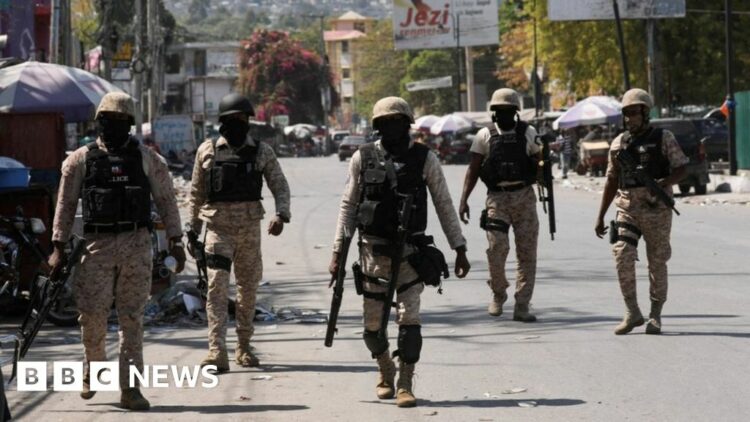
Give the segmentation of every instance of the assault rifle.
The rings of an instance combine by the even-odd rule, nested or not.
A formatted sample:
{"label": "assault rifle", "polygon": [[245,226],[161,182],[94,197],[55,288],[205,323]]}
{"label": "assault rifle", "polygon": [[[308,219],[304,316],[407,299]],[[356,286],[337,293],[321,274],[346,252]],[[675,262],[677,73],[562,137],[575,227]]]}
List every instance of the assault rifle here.
{"label": "assault rifle", "polygon": [[633,156],[624,149],[620,149],[615,156],[618,162],[623,168],[625,172],[631,174],[636,180],[647,188],[651,194],[655,196],[663,203],[674,211],[678,215],[680,215],[679,211],[675,208],[675,202],[673,198],[667,194],[651,176],[647,174],[641,165],[637,163]]}
{"label": "assault rifle", "polygon": [[410,223],[414,197],[410,194],[401,194],[394,190],[395,194],[401,199],[402,208],[398,211],[399,225],[396,235],[395,244],[392,245],[391,264],[390,276],[388,280],[388,288],[383,305],[383,310],[380,327],[378,333],[378,337],[382,339],[387,339],[387,326],[390,318],[391,308],[395,306],[393,299],[396,291],[403,254],[407,238],[409,234],[408,228]]}
{"label": "assault rifle", "polygon": [[191,226],[187,225],[186,228],[186,232],[189,244],[193,252],[198,276],[198,283],[197,287],[199,290],[203,299],[205,300],[207,296],[208,283],[207,264],[205,250],[205,246],[203,242],[200,242],[198,238],[199,234],[193,230]]}
{"label": "assault rifle", "polygon": [[337,261],[338,269],[337,274],[333,276],[329,284],[329,287],[333,286],[333,291],[327,329],[324,343],[327,348],[332,346],[334,336],[337,331],[337,320],[342,301],[344,288],[344,283],[346,276],[346,271],[345,267],[350,246],[352,240],[352,236],[349,232],[348,228],[344,227],[344,238],[339,252]]}
{"label": "assault rifle", "polygon": [[542,168],[542,176],[537,186],[539,200],[542,204],[544,212],[548,215],[549,226],[549,230],[552,241],[556,232],[556,225],[552,170],[552,163],[550,157],[550,142],[555,141],[551,133],[546,134],[537,136],[542,142],[542,162],[539,163]]}
{"label": "assault rifle", "polygon": [[58,297],[64,288],[75,267],[79,262],[85,250],[85,240],[75,235],[70,243],[70,250],[63,258],[63,265],[59,271],[51,273],[48,277],[40,277],[41,283],[37,286],[32,286],[32,292],[27,310],[23,321],[16,334],[13,367],[10,381],[16,376],[17,364],[19,360],[24,358],[48,315],[57,302]]}

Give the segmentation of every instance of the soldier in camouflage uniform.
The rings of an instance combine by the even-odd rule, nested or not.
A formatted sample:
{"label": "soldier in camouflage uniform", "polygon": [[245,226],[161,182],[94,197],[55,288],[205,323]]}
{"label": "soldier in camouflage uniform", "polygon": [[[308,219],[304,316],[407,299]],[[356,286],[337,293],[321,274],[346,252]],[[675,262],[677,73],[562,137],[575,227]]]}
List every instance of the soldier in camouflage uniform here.
{"label": "soldier in camouflage uniform", "polygon": [[488,313],[493,316],[501,316],[507,296],[506,290],[510,286],[505,275],[505,264],[509,250],[509,229],[513,227],[517,260],[515,303],[513,320],[533,323],[537,318],[528,311],[535,283],[537,244],[539,226],[536,208],[536,196],[531,185],[541,176],[538,163],[541,158],[541,147],[536,141],[536,130],[517,116],[520,105],[518,93],[511,89],[503,88],[494,92],[490,104],[494,128],[479,130],[471,148],[471,161],[466,174],[459,210],[461,221],[468,224],[469,212],[468,199],[480,176],[488,189],[486,207],[480,220],[480,227],[486,231],[489,244],[487,251],[490,276],[488,283],[493,293],[493,297],[488,307]]}
{"label": "soldier in camouflage uniform", "polygon": [[177,273],[183,269],[185,258],[181,237],[181,225],[170,174],[165,159],[128,136],[130,127],[134,122],[134,107],[132,98],[123,93],[110,93],[104,96],[96,112],[96,119],[100,127],[98,140],[76,150],[64,161],[52,236],[54,251],[49,260],[54,272],[64,264],[63,248],[70,237],[79,197],[82,203],[86,252],[76,270],[74,289],[85,354],[86,367],[82,397],[89,400],[95,394],[90,389],[89,363],[96,361],[106,361],[105,344],[108,318],[113,300],[119,321],[121,406],[133,410],[148,410],[150,406],[136,385],[129,386],[130,365],[143,370],[142,338],[143,334],[143,312],[150,293],[152,268],[151,219],[151,197],[165,225],[170,241],[170,254],[178,260]]}
{"label": "soldier in camouflage uniform", "polygon": [[644,170],[671,196],[672,186],[684,178],[688,160],[670,131],[651,128],[648,117],[653,102],[649,94],[642,89],[634,88],[624,93],[622,111],[627,131],[615,138],[611,145],[605,186],[595,229],[598,238],[604,236],[608,229],[604,223],[604,217],[613,199],[617,208],[615,223],[616,233],[612,233],[614,244],[613,248],[618,278],[626,306],[625,319],[614,329],[617,335],[626,334],[645,323],[637,302],[635,265],[638,239],[642,235],[646,244],[650,285],[651,310],[646,330],[646,334],[661,334],[661,310],[667,298],[667,262],[671,255],[670,238],[672,210],[650,193],[646,187],[621,168],[616,158],[621,149],[627,151]]}
{"label": "soldier in camouflage uniform", "polygon": [[[352,233],[358,228],[360,235],[360,264],[363,275],[365,343],[379,367],[379,381],[376,388],[377,396],[382,399],[392,398],[396,393],[398,407],[417,406],[412,389],[412,379],[422,344],[420,320],[420,295],[424,289],[425,277],[412,265],[415,261],[407,257],[420,256],[417,248],[432,240],[424,234],[427,223],[427,194],[428,190],[451,248],[456,251],[455,273],[460,278],[465,277],[470,268],[466,255],[465,243],[438,158],[424,145],[410,141],[409,129],[414,120],[409,105],[402,98],[388,97],[378,101],[373,108],[373,127],[379,131],[381,139],[373,144],[367,144],[354,153],[350,163],[348,181],[341,202],[333,253],[329,271],[335,275],[338,270],[338,258],[345,232]],[[399,270],[396,301],[397,305],[396,321],[399,326],[398,345],[399,367],[398,392],[394,391],[395,365],[391,357],[388,340],[378,336],[392,262],[389,256],[399,221],[396,211],[402,206],[395,190],[400,194],[414,194],[414,205],[404,257]],[[448,270],[443,258],[443,269]]]}
{"label": "soldier in camouflage uniform", "polygon": [[249,136],[249,118],[255,114],[248,99],[233,92],[222,99],[219,108],[222,136],[216,141],[206,141],[197,149],[189,207],[190,229],[200,234],[204,220],[208,224],[205,243],[208,271],[208,285],[207,304],[209,353],[200,365],[215,365],[218,372],[229,371],[226,341],[226,329],[230,272],[233,263],[237,285],[236,316],[236,327],[238,342],[235,352],[235,363],[245,367],[259,367],[259,359],[251,352],[250,341],[254,331],[253,323],[257,289],[262,276],[261,236],[260,224],[265,212],[260,199],[264,177],[274,197],[277,211],[268,227],[268,234],[278,236],[290,218],[290,191],[280,165],[271,147]]}

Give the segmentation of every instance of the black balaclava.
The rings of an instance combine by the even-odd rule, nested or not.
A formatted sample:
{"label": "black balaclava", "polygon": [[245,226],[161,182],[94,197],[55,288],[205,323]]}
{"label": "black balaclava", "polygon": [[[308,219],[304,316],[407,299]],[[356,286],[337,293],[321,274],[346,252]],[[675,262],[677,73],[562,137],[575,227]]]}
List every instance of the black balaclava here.
{"label": "black balaclava", "polygon": [[410,122],[405,118],[402,117],[398,119],[388,119],[376,121],[376,128],[381,136],[381,142],[385,150],[393,156],[398,157],[405,155],[409,148],[410,136],[409,137]]}
{"label": "black balaclava", "polygon": [[247,136],[250,127],[247,121],[239,119],[229,119],[224,121],[220,127],[219,132],[228,142],[232,147],[237,148],[243,145],[246,141]]}
{"label": "black balaclava", "polygon": [[496,123],[501,130],[507,131],[511,130],[515,128],[517,116],[517,112],[515,108],[503,107],[505,108],[497,108],[493,109],[492,117],[492,121]]}
{"label": "black balaclava", "polygon": [[641,121],[638,126],[634,125],[630,120],[631,119],[623,114],[623,122],[626,129],[632,135],[639,135],[645,133],[649,127],[650,119],[648,108],[641,105],[637,105],[639,108],[639,113],[641,116]]}
{"label": "black balaclava", "polygon": [[98,119],[99,129],[99,133],[102,141],[108,150],[113,152],[119,149],[128,141],[131,124],[130,120],[114,119],[103,117]]}

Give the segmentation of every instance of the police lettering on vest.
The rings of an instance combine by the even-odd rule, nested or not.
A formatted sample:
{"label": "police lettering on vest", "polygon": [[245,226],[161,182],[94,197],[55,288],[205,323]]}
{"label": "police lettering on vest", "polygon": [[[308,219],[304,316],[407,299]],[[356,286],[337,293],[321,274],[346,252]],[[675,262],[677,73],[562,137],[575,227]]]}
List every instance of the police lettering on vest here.
{"label": "police lettering on vest", "polygon": [[494,128],[490,130],[490,148],[489,155],[484,161],[480,169],[480,178],[487,186],[490,191],[497,189],[497,185],[502,182],[523,182],[526,186],[534,183],[536,176],[536,163],[527,155],[527,144],[526,131],[529,125],[522,121],[518,121],[514,132],[501,134]]}
{"label": "police lettering on vest", "polygon": [[[670,164],[667,157],[663,153],[662,148],[663,130],[658,128],[651,128],[643,135],[636,137],[632,137],[628,131],[624,133],[621,140],[621,145],[627,144],[626,150],[645,171],[651,177],[656,180],[669,176],[670,172]],[[634,176],[626,172],[622,167],[620,170],[620,188],[623,189],[639,187],[645,186],[636,180]]]}
{"label": "police lettering on vest", "polygon": [[256,161],[258,146],[245,145],[237,150],[231,148],[228,144],[218,145],[213,140],[214,159],[207,180],[207,203],[222,202],[243,202],[258,201],[262,199],[261,193],[263,184],[262,171],[258,170]]}
{"label": "police lettering on vest", "polygon": [[[359,150],[362,158],[361,175],[362,191],[357,215],[359,228],[363,234],[389,239],[395,239],[399,223],[398,212],[400,208],[400,199],[393,190],[392,185],[393,180],[388,176],[390,163],[386,162],[381,152],[377,151],[375,144],[365,144]],[[423,174],[423,170],[429,150],[426,146],[416,143],[410,147],[405,157],[392,162],[393,169],[396,177],[396,191],[400,194],[414,194],[414,208],[408,230],[412,233],[424,232],[427,225],[427,189]]]}
{"label": "police lettering on vest", "polygon": [[88,144],[88,150],[86,154],[86,171],[82,189],[83,209],[83,220],[85,224],[106,225],[111,225],[123,223],[133,223],[142,226],[149,225],[151,220],[151,209],[150,205],[151,193],[150,183],[143,169],[143,158],[137,142],[131,139],[125,146],[116,152],[105,152],[95,143]]}

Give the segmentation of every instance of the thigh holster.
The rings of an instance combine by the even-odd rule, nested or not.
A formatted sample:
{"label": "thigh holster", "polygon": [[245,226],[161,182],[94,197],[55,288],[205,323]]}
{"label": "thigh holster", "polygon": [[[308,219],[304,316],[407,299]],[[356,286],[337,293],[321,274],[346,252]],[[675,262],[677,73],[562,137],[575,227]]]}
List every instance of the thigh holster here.
{"label": "thigh holster", "polygon": [[215,254],[206,254],[206,264],[208,268],[220,270],[231,271],[232,260],[229,258],[221,255]]}
{"label": "thigh holster", "polygon": [[480,228],[486,231],[498,231],[507,234],[509,230],[509,224],[502,220],[488,217],[487,209],[482,211],[480,219]]}
{"label": "thigh holster", "polygon": [[[624,222],[618,222],[613,219],[610,223],[610,243],[614,244],[619,241],[622,241],[631,245],[637,248],[639,238],[641,237],[642,233],[639,228],[632,224]],[[620,235],[619,231],[620,227],[632,233],[635,237],[627,235]]]}

